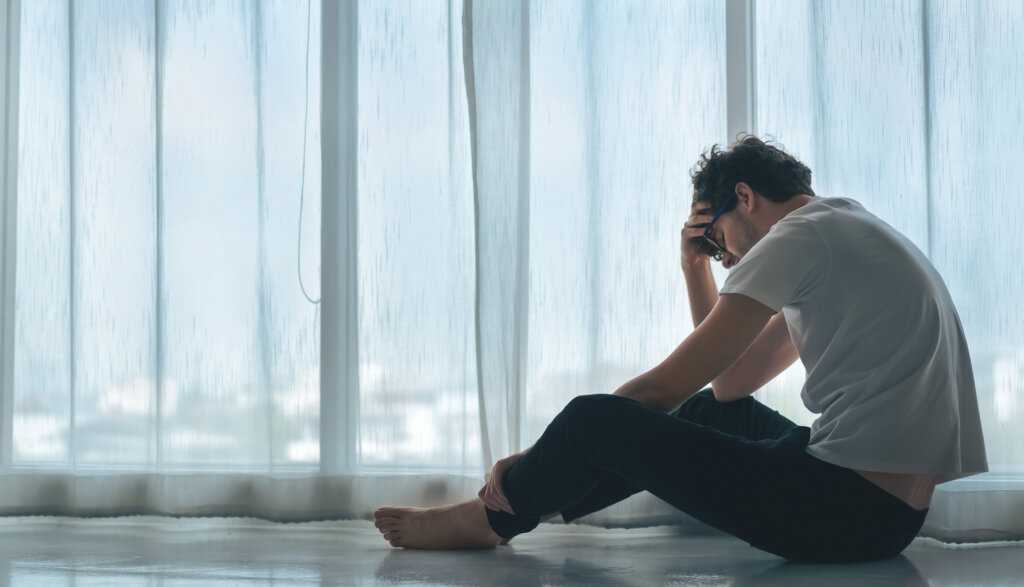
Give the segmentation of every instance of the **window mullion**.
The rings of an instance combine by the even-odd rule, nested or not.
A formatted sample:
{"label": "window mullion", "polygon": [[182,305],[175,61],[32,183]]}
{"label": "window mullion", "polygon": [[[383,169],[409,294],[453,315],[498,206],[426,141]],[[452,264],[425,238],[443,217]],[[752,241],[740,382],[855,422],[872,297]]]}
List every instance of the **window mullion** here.
{"label": "window mullion", "polygon": [[358,464],[359,412],[357,268],[357,158],[358,5],[356,0],[322,1],[321,135],[322,139],[321,265],[322,283],[321,307],[320,414],[320,450],[321,472],[325,474],[354,472]]}
{"label": "window mullion", "polygon": [[0,66],[4,68],[0,75],[4,87],[0,93],[0,149],[0,229],[0,468],[11,464],[13,451],[14,363],[15,300],[17,204],[17,180],[19,111],[20,0],[8,0],[5,10],[0,9]]}
{"label": "window mullion", "polygon": [[727,144],[732,143],[740,132],[755,133],[755,55],[754,51],[755,35],[754,22],[755,0],[726,0],[726,82],[727,104]]}

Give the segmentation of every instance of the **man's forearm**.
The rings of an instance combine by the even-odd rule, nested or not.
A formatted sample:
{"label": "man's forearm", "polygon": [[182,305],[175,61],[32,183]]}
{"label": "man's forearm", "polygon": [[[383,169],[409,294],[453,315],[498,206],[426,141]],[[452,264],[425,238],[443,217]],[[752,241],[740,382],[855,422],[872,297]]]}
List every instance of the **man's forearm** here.
{"label": "man's forearm", "polygon": [[695,328],[708,316],[718,300],[719,295],[709,262],[704,262],[692,268],[684,269],[684,276],[686,281],[691,312]]}
{"label": "man's forearm", "polygon": [[[691,312],[695,329],[709,315],[717,302],[719,295],[709,261],[705,261],[683,270],[686,280]],[[664,388],[652,381],[645,374],[636,377],[622,385],[612,394],[630,398],[660,411],[673,412],[682,404],[666,405],[666,399],[669,395]]]}
{"label": "man's forearm", "polygon": [[[684,267],[683,272],[686,280],[691,312],[695,329],[711,312],[718,300],[718,292],[709,261],[705,261],[691,267]],[[675,399],[672,406],[666,403],[666,398],[677,396],[667,392],[663,386],[652,380],[645,373],[625,383],[612,394],[629,398],[660,411],[673,412],[682,404]]]}
{"label": "man's forearm", "polygon": [[624,384],[612,394],[629,398],[655,409],[665,412],[672,412],[679,408],[681,404],[669,405],[665,403],[668,396],[664,389],[654,384],[645,377],[645,375],[641,375],[632,379]]}

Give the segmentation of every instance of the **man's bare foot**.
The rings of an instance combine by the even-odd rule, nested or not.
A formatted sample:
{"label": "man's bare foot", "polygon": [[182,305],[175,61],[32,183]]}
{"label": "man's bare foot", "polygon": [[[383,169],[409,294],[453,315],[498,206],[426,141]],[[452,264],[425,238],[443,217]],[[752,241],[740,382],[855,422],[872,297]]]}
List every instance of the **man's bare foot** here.
{"label": "man's bare foot", "polygon": [[381,507],[374,512],[376,526],[392,546],[415,549],[473,549],[490,548],[509,542],[493,532],[487,520],[483,501],[477,498],[459,504],[429,508]]}

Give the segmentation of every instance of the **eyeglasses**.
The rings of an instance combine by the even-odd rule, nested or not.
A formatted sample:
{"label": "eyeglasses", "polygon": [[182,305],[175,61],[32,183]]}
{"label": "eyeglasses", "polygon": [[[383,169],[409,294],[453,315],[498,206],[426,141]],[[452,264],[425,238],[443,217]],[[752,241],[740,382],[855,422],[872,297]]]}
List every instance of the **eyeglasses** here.
{"label": "eyeglasses", "polygon": [[711,231],[714,224],[717,220],[726,210],[726,209],[735,197],[735,193],[733,193],[719,209],[714,216],[710,223],[707,225],[703,234],[704,239],[713,247],[714,251],[710,256],[716,261],[721,261],[726,253],[728,253],[724,246],[720,245],[711,235]]}

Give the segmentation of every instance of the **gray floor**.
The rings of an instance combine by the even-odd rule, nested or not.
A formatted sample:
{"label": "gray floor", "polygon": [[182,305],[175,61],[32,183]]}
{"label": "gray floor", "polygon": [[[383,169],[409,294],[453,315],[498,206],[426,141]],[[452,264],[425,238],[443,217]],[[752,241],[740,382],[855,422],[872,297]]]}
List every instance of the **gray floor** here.
{"label": "gray floor", "polygon": [[19,585],[288,585],[702,585],[828,585],[1024,585],[1024,543],[1005,543],[983,547],[950,547],[929,539],[918,539],[899,557],[880,562],[854,565],[810,565],[789,563],[728,536],[682,536],[672,527],[609,530],[572,525],[543,524],[537,530],[493,551],[432,552],[391,549],[369,521],[278,524],[249,519],[183,519],[140,517],[83,520],[78,518],[0,518],[0,584]]}

